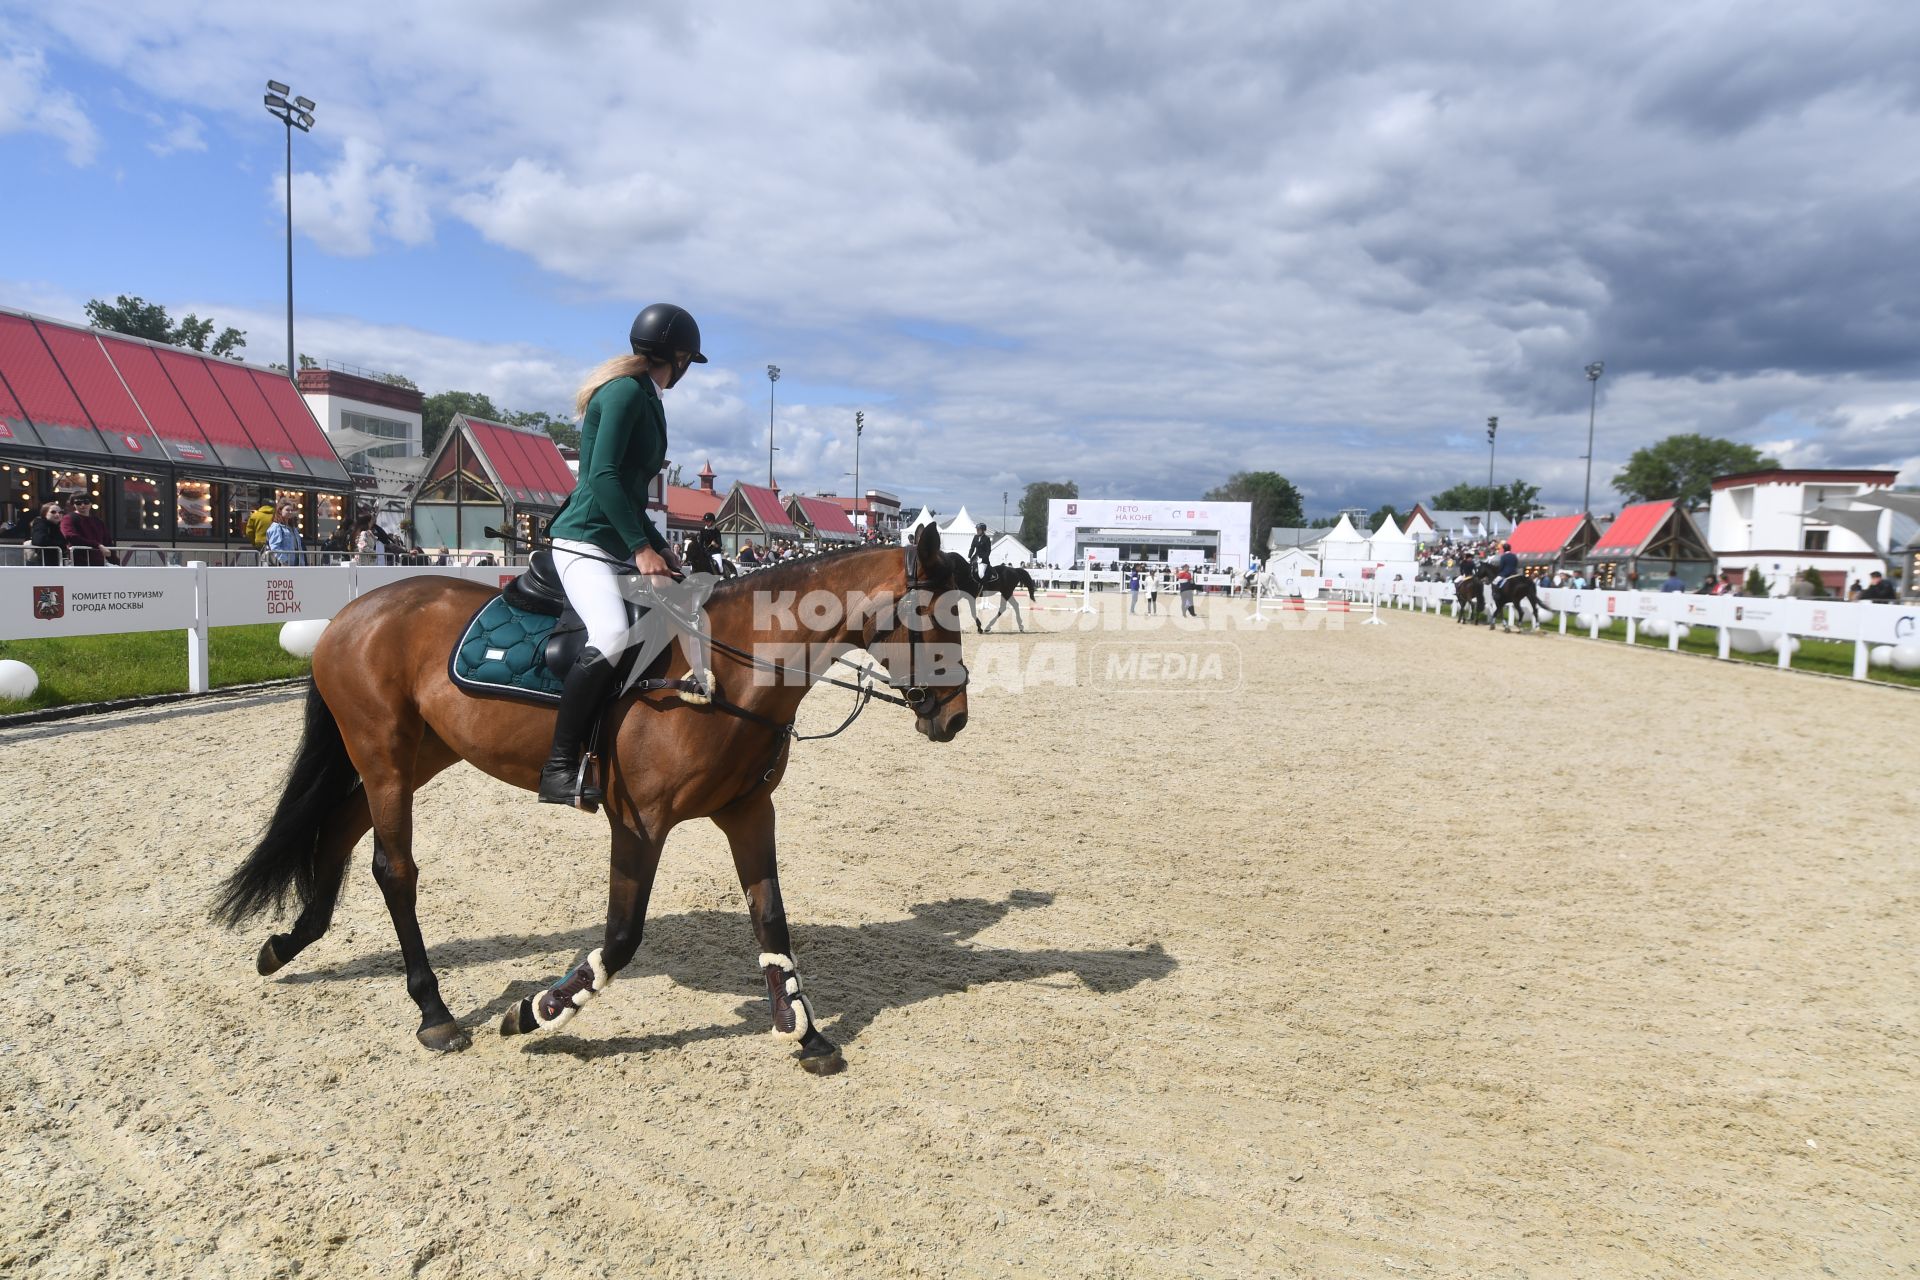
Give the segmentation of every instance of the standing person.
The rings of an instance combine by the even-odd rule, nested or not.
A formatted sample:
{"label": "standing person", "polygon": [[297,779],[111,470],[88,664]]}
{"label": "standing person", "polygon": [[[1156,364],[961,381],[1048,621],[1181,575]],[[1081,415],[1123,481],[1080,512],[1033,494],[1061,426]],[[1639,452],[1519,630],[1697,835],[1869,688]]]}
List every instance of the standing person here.
{"label": "standing person", "polygon": [[356,517],[351,542],[352,562],[361,565],[371,565],[376,562],[379,551],[379,544],[373,533],[374,518],[372,512],[362,512]]}
{"label": "standing person", "polygon": [[275,518],[276,508],[270,491],[261,490],[260,503],[248,517],[244,526],[244,535],[248,541],[252,542],[258,552],[264,553],[267,548],[268,531]]}
{"label": "standing person", "polygon": [[103,522],[92,513],[90,498],[85,492],[74,495],[71,504],[71,509],[61,521],[60,532],[74,566],[113,564],[120,563],[109,542],[109,534]]}
{"label": "standing person", "polygon": [[1140,587],[1140,573],[1137,567],[1129,569],[1127,579],[1129,598],[1129,606],[1128,610],[1130,614],[1136,612]]}
{"label": "standing person", "polygon": [[62,564],[67,544],[62,533],[62,524],[67,512],[58,499],[46,503],[32,522],[29,538],[28,562],[44,567],[55,567]]}
{"label": "standing person", "polygon": [[1177,580],[1180,599],[1182,616],[1198,617],[1194,604],[1194,594],[1195,586],[1193,576],[1188,566],[1183,564],[1179,570]]}
{"label": "standing person", "polygon": [[539,801],[588,807],[599,804],[603,794],[580,777],[584,740],[612,685],[616,659],[630,642],[628,611],[612,561],[628,561],[641,574],[659,580],[679,570],[666,539],[647,515],[648,485],[664,464],[668,435],[660,393],[675,386],[693,363],[705,363],[697,322],[686,310],[672,304],[656,303],[639,312],[630,329],[631,355],[607,361],[591,372],[576,394],[575,408],[580,420],[580,481],[550,525],[555,565],[568,599],[585,624],[588,642],[564,683],[550,754],[540,776]]}
{"label": "standing person", "polygon": [[1895,601],[1897,597],[1893,582],[1878,571],[1872,571],[1869,576],[1869,582],[1860,593],[1860,600],[1881,603],[1890,603]]}
{"label": "standing person", "polygon": [[304,541],[297,527],[297,509],[293,503],[284,503],[277,509],[275,521],[268,528],[265,563],[278,566],[293,566],[306,563]]}
{"label": "standing person", "polygon": [[1157,599],[1159,592],[1159,577],[1154,571],[1149,570],[1147,576],[1147,615],[1157,615]]}
{"label": "standing person", "polygon": [[1661,588],[1662,593],[1675,592],[1685,592],[1685,587],[1676,565],[1670,569],[1668,577],[1663,581]]}

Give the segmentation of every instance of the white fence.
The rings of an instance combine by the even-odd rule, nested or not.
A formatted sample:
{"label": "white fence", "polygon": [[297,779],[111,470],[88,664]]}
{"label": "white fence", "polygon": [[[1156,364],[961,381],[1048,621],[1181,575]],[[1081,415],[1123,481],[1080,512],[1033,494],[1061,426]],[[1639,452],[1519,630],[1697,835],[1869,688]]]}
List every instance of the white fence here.
{"label": "white fence", "polygon": [[[1633,642],[1641,625],[1653,619],[1666,624],[1668,648],[1677,650],[1680,638],[1674,624],[1717,628],[1719,657],[1728,658],[1738,639],[1747,651],[1775,650],[1781,668],[1789,667],[1792,651],[1784,636],[1854,643],[1853,677],[1866,680],[1871,645],[1920,645],[1920,604],[1909,602],[1890,604],[1813,599],[1780,599],[1664,592],[1541,588],[1540,599],[1558,615],[1557,630],[1567,633],[1570,618],[1586,615],[1588,636],[1597,638],[1602,627],[1623,622],[1628,642]],[[1452,584],[1429,582],[1384,584],[1376,594],[1379,605],[1437,612],[1456,598]]]}
{"label": "white fence", "polygon": [[201,565],[159,568],[0,568],[0,641],[185,629],[187,633],[188,687],[193,692],[208,691],[207,634],[210,627],[329,618],[359,594],[407,577],[438,575],[459,577],[496,588],[522,571],[514,566],[456,567],[340,565],[308,568],[212,567]]}

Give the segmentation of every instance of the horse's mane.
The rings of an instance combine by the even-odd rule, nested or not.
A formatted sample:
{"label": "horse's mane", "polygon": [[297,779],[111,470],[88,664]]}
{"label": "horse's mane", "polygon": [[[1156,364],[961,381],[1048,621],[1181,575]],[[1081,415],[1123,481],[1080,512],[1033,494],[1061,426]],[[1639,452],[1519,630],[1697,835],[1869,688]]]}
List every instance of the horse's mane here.
{"label": "horse's mane", "polygon": [[742,573],[715,586],[710,599],[717,600],[747,591],[795,589],[810,578],[826,563],[847,560],[866,554],[879,554],[901,551],[900,547],[864,545],[860,546],[832,548],[788,559],[767,567]]}

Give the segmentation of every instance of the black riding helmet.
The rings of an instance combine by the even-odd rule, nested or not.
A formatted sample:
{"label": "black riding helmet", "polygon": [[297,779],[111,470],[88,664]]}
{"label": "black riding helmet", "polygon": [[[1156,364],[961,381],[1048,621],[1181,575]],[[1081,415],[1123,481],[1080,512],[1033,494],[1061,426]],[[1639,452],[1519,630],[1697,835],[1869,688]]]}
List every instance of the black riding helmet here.
{"label": "black riding helmet", "polygon": [[676,385],[686,368],[674,358],[684,354],[692,363],[707,363],[700,349],[701,339],[697,322],[685,309],[673,304],[657,303],[647,307],[637,315],[630,329],[631,348],[634,354],[675,361],[676,366],[668,386]]}

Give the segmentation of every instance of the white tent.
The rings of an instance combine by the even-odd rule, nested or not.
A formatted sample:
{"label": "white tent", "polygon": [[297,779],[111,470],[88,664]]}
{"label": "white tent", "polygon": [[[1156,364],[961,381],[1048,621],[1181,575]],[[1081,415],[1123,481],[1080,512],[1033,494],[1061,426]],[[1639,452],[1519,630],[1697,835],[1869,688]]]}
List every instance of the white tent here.
{"label": "white tent", "polygon": [[977,530],[977,523],[963,505],[957,515],[939,530],[944,550],[964,555]]}
{"label": "white tent", "polygon": [[1362,571],[1373,567],[1369,540],[1353,526],[1344,513],[1338,522],[1316,546],[1320,559],[1319,577],[1353,582],[1356,586],[1364,576]]}
{"label": "white tent", "polygon": [[1003,533],[995,540],[990,558],[991,564],[1022,566],[1034,559],[1033,553],[1017,538],[1010,534]]}
{"label": "white tent", "polygon": [[901,526],[900,537],[901,546],[910,545],[921,527],[928,524],[937,524],[935,518],[925,506],[911,522]]}
{"label": "white tent", "polygon": [[1370,539],[1371,556],[1375,578],[1389,586],[1397,575],[1407,582],[1413,581],[1418,571],[1417,554],[1418,544],[1395,524],[1393,517],[1389,514]]}

